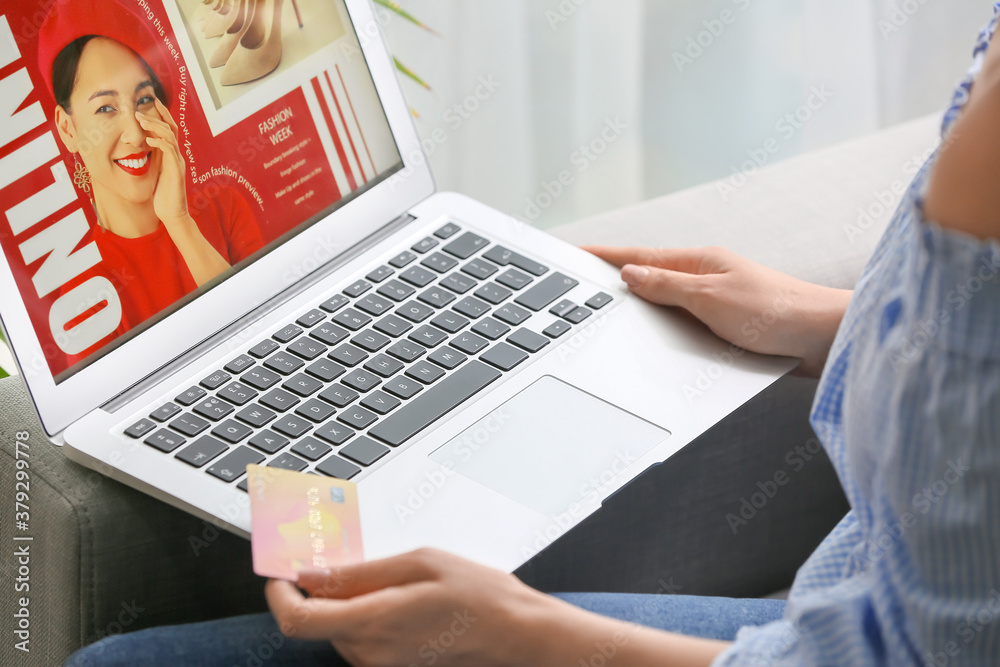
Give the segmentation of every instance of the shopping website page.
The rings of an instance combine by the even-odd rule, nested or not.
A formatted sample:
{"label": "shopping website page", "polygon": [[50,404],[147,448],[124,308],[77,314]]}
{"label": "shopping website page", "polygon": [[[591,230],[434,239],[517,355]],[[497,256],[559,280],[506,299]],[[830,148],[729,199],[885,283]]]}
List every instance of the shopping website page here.
{"label": "shopping website page", "polygon": [[219,283],[401,168],[401,159],[343,0],[3,0],[0,12],[0,244],[53,377],[61,381]]}

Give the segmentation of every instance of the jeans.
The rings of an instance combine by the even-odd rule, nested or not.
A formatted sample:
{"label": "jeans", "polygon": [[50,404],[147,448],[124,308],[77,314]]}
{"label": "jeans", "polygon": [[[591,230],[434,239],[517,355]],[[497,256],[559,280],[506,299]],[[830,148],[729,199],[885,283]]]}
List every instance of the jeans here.
{"label": "jeans", "polygon": [[[171,666],[240,667],[338,665],[346,664],[328,642],[285,639],[271,614],[257,614],[195,624],[160,627],[108,637],[76,652],[66,662],[66,667]],[[732,640],[740,627],[762,625],[782,618],[785,602],[780,600],[606,593],[567,593],[554,596],[586,610],[625,621],[672,632],[711,639]]]}

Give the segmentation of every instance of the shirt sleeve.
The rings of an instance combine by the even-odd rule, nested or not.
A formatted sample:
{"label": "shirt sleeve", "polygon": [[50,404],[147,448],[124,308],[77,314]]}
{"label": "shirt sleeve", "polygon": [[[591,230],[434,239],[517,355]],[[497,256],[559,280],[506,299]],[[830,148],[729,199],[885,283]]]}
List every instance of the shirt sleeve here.
{"label": "shirt sleeve", "polygon": [[248,257],[261,248],[264,244],[257,220],[251,207],[241,195],[231,188],[227,187],[219,198],[223,226],[230,263],[234,265]]}

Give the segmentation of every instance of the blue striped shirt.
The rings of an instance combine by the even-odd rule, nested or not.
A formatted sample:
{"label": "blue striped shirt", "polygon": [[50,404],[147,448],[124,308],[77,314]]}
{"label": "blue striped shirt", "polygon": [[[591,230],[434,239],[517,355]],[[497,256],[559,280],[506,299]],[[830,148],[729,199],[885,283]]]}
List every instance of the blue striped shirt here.
{"label": "blue striped shirt", "polygon": [[[1000,665],[1000,242],[983,242],[939,226],[922,216],[922,199],[936,155],[916,177],[860,279],[828,359],[812,411],[811,421],[838,474],[852,509],[798,571],[782,621],[740,631],[733,646],[718,658],[715,665]],[[945,139],[965,104],[1000,15],[999,2],[992,23],[984,30],[976,46],[974,64],[956,92],[942,125]]]}

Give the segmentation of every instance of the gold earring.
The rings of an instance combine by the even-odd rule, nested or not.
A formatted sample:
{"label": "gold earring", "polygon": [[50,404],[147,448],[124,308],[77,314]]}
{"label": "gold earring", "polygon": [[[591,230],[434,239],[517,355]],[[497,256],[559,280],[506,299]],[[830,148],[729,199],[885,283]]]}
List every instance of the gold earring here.
{"label": "gold earring", "polygon": [[74,174],[74,182],[76,186],[86,194],[89,195],[91,191],[91,175],[84,165],[80,162],[76,154],[74,154],[75,169]]}

